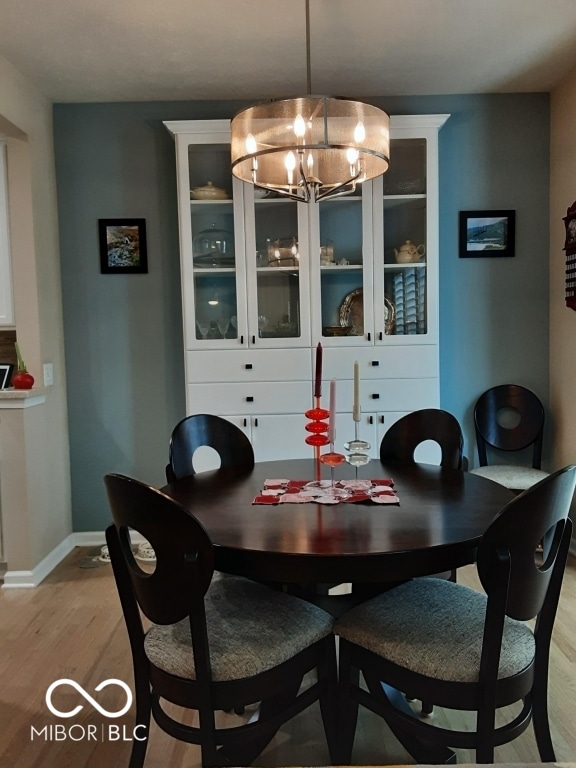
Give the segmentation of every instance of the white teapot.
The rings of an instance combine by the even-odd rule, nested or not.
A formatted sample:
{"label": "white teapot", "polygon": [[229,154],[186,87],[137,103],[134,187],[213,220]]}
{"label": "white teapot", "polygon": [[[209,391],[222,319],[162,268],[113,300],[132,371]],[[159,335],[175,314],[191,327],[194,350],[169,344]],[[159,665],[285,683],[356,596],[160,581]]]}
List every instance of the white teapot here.
{"label": "white teapot", "polygon": [[407,240],[398,249],[394,249],[395,257],[397,263],[417,263],[425,254],[425,246],[421,244],[417,246],[409,240]]}

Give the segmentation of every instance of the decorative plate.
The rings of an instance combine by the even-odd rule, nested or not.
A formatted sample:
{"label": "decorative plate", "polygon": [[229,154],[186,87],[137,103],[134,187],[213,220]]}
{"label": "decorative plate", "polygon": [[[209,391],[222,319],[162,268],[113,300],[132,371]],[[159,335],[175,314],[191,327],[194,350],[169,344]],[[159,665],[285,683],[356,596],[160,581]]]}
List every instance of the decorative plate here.
{"label": "decorative plate", "polygon": [[[363,335],[364,331],[363,310],[363,288],[357,288],[350,292],[344,299],[341,304],[339,311],[339,321],[341,326],[352,326],[352,330],[349,335]],[[385,332],[388,336],[393,333],[395,325],[396,311],[395,306],[391,299],[386,295],[384,299],[384,310]]]}
{"label": "decorative plate", "polygon": [[339,321],[341,326],[350,326],[353,328],[348,335],[363,335],[364,330],[363,313],[363,288],[357,288],[346,295],[339,308]]}
{"label": "decorative plate", "polygon": [[396,310],[394,302],[386,295],[385,296],[384,318],[385,324],[385,334],[390,335],[394,333],[396,317]]}

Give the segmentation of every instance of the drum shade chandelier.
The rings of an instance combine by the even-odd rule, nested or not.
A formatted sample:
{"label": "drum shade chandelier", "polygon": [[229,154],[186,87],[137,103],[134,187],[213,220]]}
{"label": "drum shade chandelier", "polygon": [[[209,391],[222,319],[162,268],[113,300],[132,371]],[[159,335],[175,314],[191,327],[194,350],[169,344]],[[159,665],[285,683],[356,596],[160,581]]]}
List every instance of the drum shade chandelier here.
{"label": "drum shade chandelier", "polygon": [[343,98],[311,95],[310,38],[309,0],[305,0],[306,18],[307,96],[273,100],[251,106],[239,112],[231,121],[231,148],[232,172],[237,178],[269,191],[303,202],[317,201],[352,193],[358,184],[382,174],[389,168],[389,117],[386,112],[368,104]]}

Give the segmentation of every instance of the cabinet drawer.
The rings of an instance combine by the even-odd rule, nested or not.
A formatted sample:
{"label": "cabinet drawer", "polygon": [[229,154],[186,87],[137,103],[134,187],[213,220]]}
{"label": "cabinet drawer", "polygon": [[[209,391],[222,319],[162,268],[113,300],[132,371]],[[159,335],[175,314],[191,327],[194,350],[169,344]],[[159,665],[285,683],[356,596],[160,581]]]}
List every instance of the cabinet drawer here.
{"label": "cabinet drawer", "polygon": [[[374,413],[384,411],[393,411],[408,412],[425,408],[437,408],[439,404],[439,380],[431,378],[415,379],[403,379],[397,378],[360,382],[360,405],[363,413]],[[352,412],[353,402],[353,380],[339,381],[337,385],[336,404],[338,412]],[[323,397],[323,405],[328,406],[328,400]]]}
{"label": "cabinet drawer", "polygon": [[191,383],[213,382],[302,381],[310,382],[312,377],[310,349],[292,349],[254,350],[246,349],[244,350],[209,351],[186,351],[186,367],[187,381]]}
{"label": "cabinet drawer", "polygon": [[302,413],[312,406],[312,382],[294,382],[282,383],[256,382],[239,383],[188,384],[187,413],[242,414],[252,415],[266,413]]}
{"label": "cabinet drawer", "polygon": [[384,348],[325,349],[323,357],[323,379],[353,379],[353,367],[356,360],[360,363],[360,380],[391,378],[420,378],[439,377],[438,348],[434,345],[415,345],[403,347],[399,346]]}

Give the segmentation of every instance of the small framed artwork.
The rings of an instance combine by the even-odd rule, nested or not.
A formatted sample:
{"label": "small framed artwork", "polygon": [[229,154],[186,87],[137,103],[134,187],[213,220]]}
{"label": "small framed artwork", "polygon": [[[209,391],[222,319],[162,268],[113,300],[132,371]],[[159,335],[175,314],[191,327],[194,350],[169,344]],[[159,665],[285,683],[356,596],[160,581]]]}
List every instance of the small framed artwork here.
{"label": "small framed artwork", "polygon": [[511,257],[515,255],[515,210],[488,210],[486,211],[461,211],[459,226],[459,254],[460,258],[473,257]]}
{"label": "small framed artwork", "polygon": [[145,219],[134,218],[132,219],[98,219],[101,273],[115,274],[148,273],[146,234]]}
{"label": "small framed artwork", "polygon": [[13,373],[14,371],[14,364],[6,363],[0,365],[0,389],[5,389],[10,387]]}
{"label": "small framed artwork", "polygon": [[565,240],[564,250],[569,251],[576,250],[576,201],[567,210],[567,214],[563,219],[565,226],[566,235]]}
{"label": "small framed artwork", "polygon": [[565,293],[565,303],[567,307],[576,310],[576,201],[567,210],[567,214],[563,219],[565,226],[565,239],[564,250],[566,254]]}

